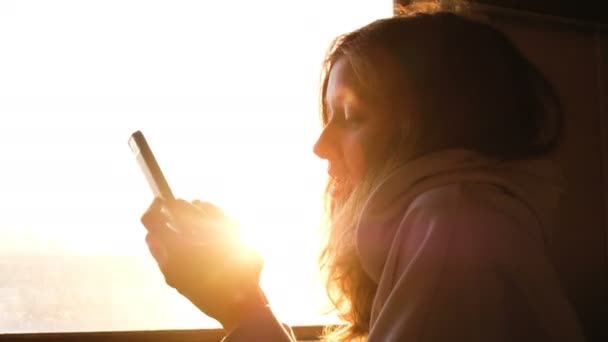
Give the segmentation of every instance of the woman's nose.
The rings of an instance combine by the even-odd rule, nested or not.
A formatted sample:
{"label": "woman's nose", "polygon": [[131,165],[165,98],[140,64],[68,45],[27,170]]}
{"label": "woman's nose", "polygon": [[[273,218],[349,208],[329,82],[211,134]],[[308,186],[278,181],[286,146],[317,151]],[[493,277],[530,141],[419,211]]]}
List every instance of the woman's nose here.
{"label": "woman's nose", "polygon": [[320,135],[313,147],[313,152],[319,157],[323,159],[334,159],[338,156],[339,152],[337,141],[336,133],[331,125],[327,125],[323,130]]}

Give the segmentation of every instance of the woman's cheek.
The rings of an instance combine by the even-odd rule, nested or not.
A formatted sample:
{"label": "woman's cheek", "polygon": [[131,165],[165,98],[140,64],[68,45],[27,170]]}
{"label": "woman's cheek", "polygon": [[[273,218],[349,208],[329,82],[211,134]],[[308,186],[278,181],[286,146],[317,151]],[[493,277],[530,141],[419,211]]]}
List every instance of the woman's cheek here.
{"label": "woman's cheek", "polygon": [[357,134],[357,138],[352,140],[349,146],[348,150],[349,159],[348,166],[351,179],[354,184],[358,184],[365,177],[371,161],[374,150],[368,143],[371,139],[367,139],[363,136]]}

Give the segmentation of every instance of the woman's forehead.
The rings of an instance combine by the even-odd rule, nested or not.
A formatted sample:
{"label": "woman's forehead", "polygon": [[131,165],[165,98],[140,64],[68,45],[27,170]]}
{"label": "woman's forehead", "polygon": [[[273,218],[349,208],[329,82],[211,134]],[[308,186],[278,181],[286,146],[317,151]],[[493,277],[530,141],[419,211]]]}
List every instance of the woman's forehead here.
{"label": "woman's forehead", "polygon": [[366,97],[364,83],[366,78],[361,73],[361,71],[354,68],[350,60],[343,57],[338,60],[332,67],[329,73],[324,99],[325,105],[331,105],[332,102],[341,101],[341,102],[346,101],[350,102],[359,100],[364,97]]}

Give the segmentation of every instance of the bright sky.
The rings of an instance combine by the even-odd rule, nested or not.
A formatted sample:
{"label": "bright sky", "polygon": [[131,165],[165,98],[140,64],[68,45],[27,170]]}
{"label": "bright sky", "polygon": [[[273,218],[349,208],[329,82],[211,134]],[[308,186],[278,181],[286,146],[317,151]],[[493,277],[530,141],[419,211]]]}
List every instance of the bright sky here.
{"label": "bright sky", "polygon": [[329,0],[287,1],[283,0],[181,1],[120,0],[88,1],[36,1],[4,0],[0,2],[0,201],[2,212],[0,227],[0,249],[3,253],[128,254],[147,255],[143,229],[138,220],[153,197],[126,143],[134,130],[143,130],[175,194],[181,198],[213,201],[242,222],[245,236],[265,255],[266,263],[262,284],[280,317],[288,322],[320,322],[312,313],[322,300],[320,289],[314,286],[320,206],[320,196],[326,165],[312,154],[312,146],[320,130],[317,102],[320,66],[323,55],[333,37],[391,13],[392,0]]}

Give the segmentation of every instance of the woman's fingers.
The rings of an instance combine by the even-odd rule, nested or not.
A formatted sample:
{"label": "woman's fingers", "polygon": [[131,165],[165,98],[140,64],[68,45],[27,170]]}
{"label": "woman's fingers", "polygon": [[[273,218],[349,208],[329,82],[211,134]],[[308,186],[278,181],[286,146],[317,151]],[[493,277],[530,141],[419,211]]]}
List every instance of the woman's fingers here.
{"label": "woman's fingers", "polygon": [[186,201],[177,198],[176,200],[166,203],[167,208],[171,215],[172,222],[176,225],[175,229],[186,235],[190,236],[202,230],[206,230],[209,223],[212,218],[207,215],[201,210],[192,204]]}
{"label": "woman's fingers", "polygon": [[167,201],[160,198],[156,198],[142,217],[141,221],[148,231],[163,241],[165,248],[172,250],[175,244],[179,248],[185,245],[203,245],[221,240],[234,240],[238,234],[238,224],[226,216],[221,209],[211,203],[198,201],[191,203],[181,199]]}
{"label": "woman's fingers", "polygon": [[209,202],[204,202],[199,200],[195,200],[192,202],[192,206],[193,205],[203,212],[204,214],[215,217],[224,217],[225,213],[218,207]]}
{"label": "woman's fingers", "polygon": [[171,220],[175,225],[176,230],[181,232],[186,237],[193,238],[192,243],[204,243],[227,237],[227,235],[235,233],[235,222],[225,215],[223,211],[218,207],[210,203],[195,200],[191,203],[180,199],[165,203],[171,214]]}
{"label": "woman's fingers", "polygon": [[153,232],[165,229],[166,228],[167,220],[166,216],[162,213],[163,204],[163,200],[160,198],[155,198],[151,205],[148,208],[141,218],[141,222],[144,226],[149,232]]}
{"label": "woman's fingers", "polygon": [[217,206],[211,203],[198,200],[194,200],[192,204],[203,211],[208,217],[212,218],[210,221],[218,232],[221,234],[234,236],[239,234],[239,222],[236,220],[226,215],[224,211]]}
{"label": "woman's fingers", "polygon": [[159,232],[149,233],[146,236],[146,242],[150,252],[157,263],[164,277],[167,284],[172,287],[178,289],[183,287],[190,282],[188,279],[196,272],[195,268],[197,255],[193,252],[192,247],[186,240],[178,236],[178,233],[173,232],[169,229],[164,229],[163,233]]}
{"label": "woman's fingers", "polygon": [[154,258],[161,269],[167,265],[169,256],[167,249],[165,245],[160,237],[152,233],[148,233],[146,236],[146,242],[148,246],[149,250],[151,254]]}

